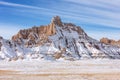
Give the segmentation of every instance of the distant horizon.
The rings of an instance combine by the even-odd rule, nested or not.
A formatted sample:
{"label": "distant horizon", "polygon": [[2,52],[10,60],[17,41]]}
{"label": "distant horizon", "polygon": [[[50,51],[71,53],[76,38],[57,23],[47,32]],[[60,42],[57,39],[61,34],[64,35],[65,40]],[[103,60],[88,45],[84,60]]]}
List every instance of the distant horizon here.
{"label": "distant horizon", "polygon": [[69,22],[81,27],[88,35],[89,36],[93,38],[98,40],[104,37],[106,37],[110,39],[119,40],[120,38],[120,4],[119,6],[120,1],[118,0],[113,1],[105,0],[106,1],[102,0],[76,0],[78,1],[72,0],[54,0],[56,1],[46,0],[42,1],[38,0],[34,1],[35,0],[23,0],[17,1],[19,0],[0,0],[0,15],[1,13],[0,20],[0,36],[4,37],[5,39],[9,39],[14,35],[21,29],[25,29],[30,28],[35,25],[37,26],[49,24],[52,17],[57,15],[61,17],[63,23],[64,22]]}

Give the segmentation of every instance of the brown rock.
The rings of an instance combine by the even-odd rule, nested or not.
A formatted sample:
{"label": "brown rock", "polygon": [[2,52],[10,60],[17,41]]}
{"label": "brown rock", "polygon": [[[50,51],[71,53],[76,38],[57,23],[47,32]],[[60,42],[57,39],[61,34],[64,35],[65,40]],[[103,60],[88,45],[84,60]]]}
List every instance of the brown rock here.
{"label": "brown rock", "polygon": [[100,38],[100,42],[105,43],[103,44],[108,44],[113,45],[120,46],[120,40],[116,41],[111,39],[106,38],[102,38],[101,40]]}
{"label": "brown rock", "polygon": [[57,52],[53,55],[55,59],[59,59],[62,55],[62,53]]}
{"label": "brown rock", "polygon": [[110,44],[110,40],[107,38],[103,38],[99,40],[101,41],[100,42],[107,44]]}
{"label": "brown rock", "polygon": [[[23,42],[19,39],[24,39],[28,41],[24,44],[27,46],[34,44],[38,44],[36,45],[41,44],[47,41],[48,41],[48,36],[54,35],[56,32],[55,24],[61,25],[63,23],[61,22],[59,17],[55,17],[53,21],[48,25],[47,26],[43,26],[37,27],[35,26],[29,29],[20,30],[18,33],[19,34],[14,35],[12,38],[12,40],[18,42],[16,43],[20,44]],[[57,20],[59,21],[56,21]]]}
{"label": "brown rock", "polygon": [[55,16],[55,18],[54,16],[51,22],[51,23],[55,23],[54,24],[59,26],[63,26],[62,22],[59,16]]}

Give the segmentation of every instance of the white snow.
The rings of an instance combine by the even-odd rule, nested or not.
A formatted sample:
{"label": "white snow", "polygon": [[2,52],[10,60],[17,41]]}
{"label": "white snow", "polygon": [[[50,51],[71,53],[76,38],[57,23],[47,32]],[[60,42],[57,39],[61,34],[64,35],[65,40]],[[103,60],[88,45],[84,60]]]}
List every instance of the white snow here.
{"label": "white snow", "polygon": [[[50,74],[71,73],[71,74],[74,73],[78,74],[83,73],[103,73],[116,72],[120,72],[120,60],[103,60],[97,59],[99,60],[89,59],[91,60],[87,60],[71,61],[65,61],[61,60],[55,61],[37,60],[20,60],[16,61],[12,62],[14,61],[9,62],[3,61],[0,62],[1,63],[0,66],[0,70],[9,70],[20,71],[20,73],[29,74],[44,74],[42,73],[46,74],[48,73]],[[61,70],[62,71],[57,71],[57,70]]]}

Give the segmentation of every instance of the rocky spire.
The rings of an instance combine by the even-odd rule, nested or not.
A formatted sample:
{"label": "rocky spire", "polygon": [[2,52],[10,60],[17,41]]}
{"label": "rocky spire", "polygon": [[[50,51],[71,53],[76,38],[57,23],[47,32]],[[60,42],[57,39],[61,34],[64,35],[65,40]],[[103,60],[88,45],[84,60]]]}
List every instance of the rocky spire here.
{"label": "rocky spire", "polygon": [[63,26],[62,23],[62,22],[59,16],[56,16],[52,18],[51,23],[55,23],[54,24],[59,26]]}

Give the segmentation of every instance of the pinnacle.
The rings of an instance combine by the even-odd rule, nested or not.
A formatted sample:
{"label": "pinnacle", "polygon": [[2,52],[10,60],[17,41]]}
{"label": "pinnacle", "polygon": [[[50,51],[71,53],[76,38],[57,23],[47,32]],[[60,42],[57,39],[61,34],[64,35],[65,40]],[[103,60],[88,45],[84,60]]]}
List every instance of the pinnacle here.
{"label": "pinnacle", "polygon": [[55,25],[62,26],[62,22],[59,16],[56,16],[52,18],[51,23],[54,23]]}

